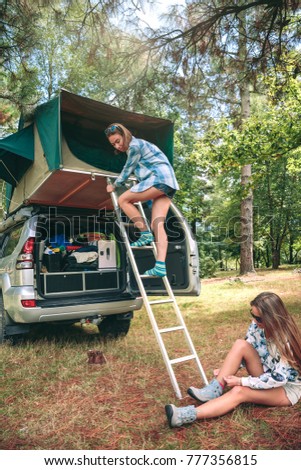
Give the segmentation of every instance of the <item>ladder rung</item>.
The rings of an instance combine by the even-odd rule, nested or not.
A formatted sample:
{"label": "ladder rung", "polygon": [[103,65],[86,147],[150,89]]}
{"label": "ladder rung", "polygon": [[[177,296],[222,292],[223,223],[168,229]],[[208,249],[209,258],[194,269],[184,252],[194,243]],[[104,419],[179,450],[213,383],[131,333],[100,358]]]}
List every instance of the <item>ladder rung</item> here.
{"label": "ladder rung", "polygon": [[168,303],[172,303],[175,301],[172,299],[163,299],[165,300],[161,300],[149,301],[150,306],[151,305],[160,304]]}
{"label": "ladder rung", "polygon": [[131,246],[132,251],[133,250],[137,250],[137,249],[139,250],[144,249],[149,250],[149,249],[153,250],[153,247],[148,245],[144,245],[146,246]]}
{"label": "ladder rung", "polygon": [[163,277],[159,276],[144,275],[140,275],[141,280],[142,279],[155,278],[163,279]]}
{"label": "ladder rung", "polygon": [[170,364],[174,364],[179,363],[190,360],[194,359],[197,357],[194,355],[190,355],[188,356],[184,356],[180,358],[176,359],[174,359],[170,360]]}
{"label": "ladder rung", "polygon": [[119,221],[121,222],[119,223],[126,227],[130,226],[134,226],[134,223],[130,222]]}
{"label": "ladder rung", "polygon": [[185,328],[182,326],[176,326],[178,327],[173,327],[161,329],[158,331],[161,333],[165,333],[175,331],[182,330]]}

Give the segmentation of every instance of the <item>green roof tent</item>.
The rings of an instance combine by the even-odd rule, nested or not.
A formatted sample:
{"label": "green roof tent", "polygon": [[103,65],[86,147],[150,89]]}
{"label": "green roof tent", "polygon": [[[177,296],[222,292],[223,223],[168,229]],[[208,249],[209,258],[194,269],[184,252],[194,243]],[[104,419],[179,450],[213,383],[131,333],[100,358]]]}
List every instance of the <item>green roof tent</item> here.
{"label": "green roof tent", "polygon": [[120,173],[126,161],[126,154],[115,154],[104,133],[105,127],[114,122],[120,122],[130,129],[134,136],[153,142],[164,152],[172,163],[173,151],[173,123],[168,120],[130,112],[93,100],[61,90],[59,96],[37,107],[30,123],[26,123],[23,129],[0,141],[0,177],[11,185],[7,210],[10,214],[23,205],[37,204],[100,209],[112,209],[111,199],[105,189],[107,183],[105,175],[115,175]]}
{"label": "green roof tent", "polygon": [[0,142],[0,179],[2,179],[14,186],[19,182],[23,175],[33,163],[34,155],[34,143],[33,124],[32,124],[16,133],[9,136],[1,141]]}

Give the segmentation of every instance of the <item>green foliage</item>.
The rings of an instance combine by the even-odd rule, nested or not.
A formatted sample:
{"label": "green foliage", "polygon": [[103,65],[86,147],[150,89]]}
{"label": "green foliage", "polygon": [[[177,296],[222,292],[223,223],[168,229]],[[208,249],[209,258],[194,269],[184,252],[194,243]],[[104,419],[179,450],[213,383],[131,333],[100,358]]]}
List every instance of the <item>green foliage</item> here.
{"label": "green foliage", "polygon": [[200,269],[201,277],[204,278],[210,278],[214,277],[218,269],[218,262],[214,260],[213,256],[208,256],[204,255],[201,251],[200,256]]}
{"label": "green foliage", "polygon": [[275,161],[284,155],[289,157],[289,166],[291,171],[296,171],[300,166],[301,124],[301,82],[296,79],[291,79],[292,89],[287,91],[280,100],[275,103],[275,92],[271,87],[268,99],[262,99],[260,104],[250,118],[244,121],[238,130],[234,121],[226,118],[214,122],[204,136],[197,141],[190,158],[210,174],[214,176],[222,172],[227,172],[237,169],[246,164],[252,164],[256,173],[256,165],[261,165],[265,160]]}
{"label": "green foliage", "polygon": [[[121,0],[105,0],[101,2],[58,0],[47,0],[42,2],[13,0],[4,4],[4,70],[0,89],[2,134],[15,130],[20,112],[29,112],[35,104],[53,97],[60,87],[131,110],[172,119],[176,127],[174,165],[181,189],[176,195],[175,201],[182,209],[199,241],[202,273],[212,272],[216,262],[219,267],[237,259],[239,252],[239,202],[252,188],[260,216],[255,219],[255,253],[259,263],[270,263],[272,255],[271,228],[277,247],[283,246],[287,253],[284,257],[292,259],[296,257],[298,242],[298,223],[288,208],[301,212],[294,201],[300,200],[301,142],[301,95],[300,78],[301,56],[298,48],[292,52],[298,32],[296,9],[291,2],[281,2],[280,6],[271,5],[266,9],[261,2],[244,6],[242,1],[231,4],[225,0],[214,2],[190,2],[189,7],[172,8],[163,31],[137,30],[137,9],[143,2],[129,2]],[[247,77],[252,95],[252,116],[238,129],[240,109],[239,94],[242,79]],[[242,61],[239,53],[238,20],[241,11],[246,11],[248,26],[246,40],[246,60]],[[253,176],[248,185],[242,188],[240,174],[241,166],[252,163]],[[273,220],[273,227],[266,222],[272,210],[278,214]],[[265,78],[257,73],[258,69],[265,70]],[[285,180],[281,170],[285,159]],[[281,23],[283,11],[286,19],[285,25]],[[277,240],[276,234],[285,234]],[[144,41],[147,35],[149,39],[148,45]],[[266,193],[269,182],[270,194]]]}
{"label": "green foliage", "polygon": [[211,187],[209,183],[205,178],[205,174],[200,168],[197,163],[190,158],[191,150],[194,144],[194,133],[192,129],[185,132],[178,130],[175,135],[174,145],[175,153],[174,164],[175,170],[181,191],[177,192],[175,200],[182,210],[184,215],[191,224],[195,234],[197,222],[203,218],[208,210],[208,205],[206,201],[206,195],[211,191]]}
{"label": "green foliage", "polygon": [[299,148],[301,145],[301,101],[296,101],[283,107],[271,107],[267,109],[260,116],[254,115],[244,122],[240,129],[235,129],[234,124],[230,119],[223,119],[217,123],[208,131],[204,137],[197,142],[193,153],[192,158],[197,160],[201,166],[214,175],[221,171],[227,171],[232,168],[237,168],[250,163],[254,165],[267,159],[276,159],[294,150],[296,151],[290,154],[291,166],[297,161],[300,166],[300,152]]}
{"label": "green foliage", "polygon": [[[190,156],[190,160],[194,162],[199,172],[203,171],[210,178],[214,177],[216,195],[210,201],[211,218],[222,225],[211,224],[212,233],[215,233],[215,241],[223,244],[223,249],[235,259],[239,246],[239,231],[234,232],[231,227],[231,221],[239,218],[238,202],[251,187],[254,194],[254,204],[256,208],[254,222],[255,237],[254,248],[256,265],[265,264],[277,268],[281,261],[281,248],[286,245],[290,254],[289,259],[293,262],[297,255],[294,245],[299,238],[300,229],[301,171],[301,81],[295,78],[286,79],[285,85],[281,88],[275,78],[271,77],[265,84],[270,85],[268,97],[256,96],[253,104],[254,110],[252,116],[237,129],[233,121],[225,118],[212,124],[208,132],[197,141]],[[240,180],[240,167],[252,162],[253,174],[248,186],[243,189]],[[216,259],[222,260],[221,249],[217,253],[212,242],[206,249]],[[219,236],[221,226],[226,227],[226,233],[224,237]],[[236,211],[231,216],[226,208],[227,204]]]}
{"label": "green foliage", "polygon": [[270,256],[273,267],[278,268],[279,264],[284,260],[284,256],[281,260],[281,253],[282,247],[286,247],[289,252],[287,262],[296,262],[297,252],[293,245],[300,240],[301,220],[300,190],[301,186],[301,172],[290,172],[288,166],[288,157],[283,157],[274,162],[264,162],[256,175],[256,184],[254,194],[254,203],[257,208],[257,213],[254,220],[255,236],[264,244],[260,249],[265,248],[265,254],[262,252],[263,257]]}
{"label": "green foliage", "polygon": [[108,0],[92,5],[90,1],[50,0],[42,2],[12,0],[11,2],[5,2],[4,15],[4,78],[0,88],[0,97],[13,102],[19,112],[26,110],[30,112],[30,108],[39,102],[47,100],[55,96],[59,88],[63,87],[73,92],[108,102],[114,99],[115,104],[130,110],[140,98],[133,85],[143,79],[145,92],[145,82],[148,78],[144,70],[147,57],[143,54],[140,58],[133,54],[135,48],[141,48],[141,39],[135,34],[132,25],[127,31],[118,28],[117,16],[123,16],[123,26],[128,25],[131,14],[139,8],[139,0],[133,5],[122,0]]}

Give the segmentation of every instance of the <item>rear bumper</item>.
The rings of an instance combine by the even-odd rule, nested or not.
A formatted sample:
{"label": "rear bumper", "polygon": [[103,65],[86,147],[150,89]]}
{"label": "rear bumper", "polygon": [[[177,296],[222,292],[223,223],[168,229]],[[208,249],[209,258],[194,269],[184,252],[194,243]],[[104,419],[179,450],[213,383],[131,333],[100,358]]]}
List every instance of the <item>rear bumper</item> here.
{"label": "rear bumper", "polygon": [[3,296],[5,309],[12,320],[17,323],[36,323],[66,321],[77,321],[81,319],[93,316],[106,316],[125,313],[141,309],[143,301],[140,297],[132,297],[128,294],[124,294],[114,299],[98,298],[94,296],[79,299],[72,298],[68,298],[50,301],[46,300],[38,300],[35,308],[24,308],[21,303],[21,300],[35,299],[35,290],[30,286],[23,286],[21,287],[11,287],[5,291]]}

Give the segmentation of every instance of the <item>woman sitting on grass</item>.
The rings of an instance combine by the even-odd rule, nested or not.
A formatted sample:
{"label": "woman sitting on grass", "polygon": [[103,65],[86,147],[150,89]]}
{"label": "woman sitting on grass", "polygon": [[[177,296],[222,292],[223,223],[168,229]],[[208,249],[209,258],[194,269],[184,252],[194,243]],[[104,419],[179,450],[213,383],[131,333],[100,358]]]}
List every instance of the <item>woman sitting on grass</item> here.
{"label": "woman sitting on grass", "polygon": [[[206,386],[200,389],[191,386],[187,392],[193,398],[204,403],[197,407],[193,406],[177,407],[171,404],[165,406],[165,410],[170,427],[179,427],[186,423],[190,423],[198,419],[213,418],[223,415],[232,410],[241,403],[251,403],[270,406],[288,406],[296,404],[301,396],[301,334],[295,322],[286,309],[281,299],[276,294],[268,292],[262,292],[250,303],[251,307],[250,312],[253,320],[248,330],[245,340],[239,339],[234,343],[221,368],[216,371],[216,377]],[[236,375],[242,363],[250,376],[242,377]],[[223,394],[224,386],[232,388]]]}

